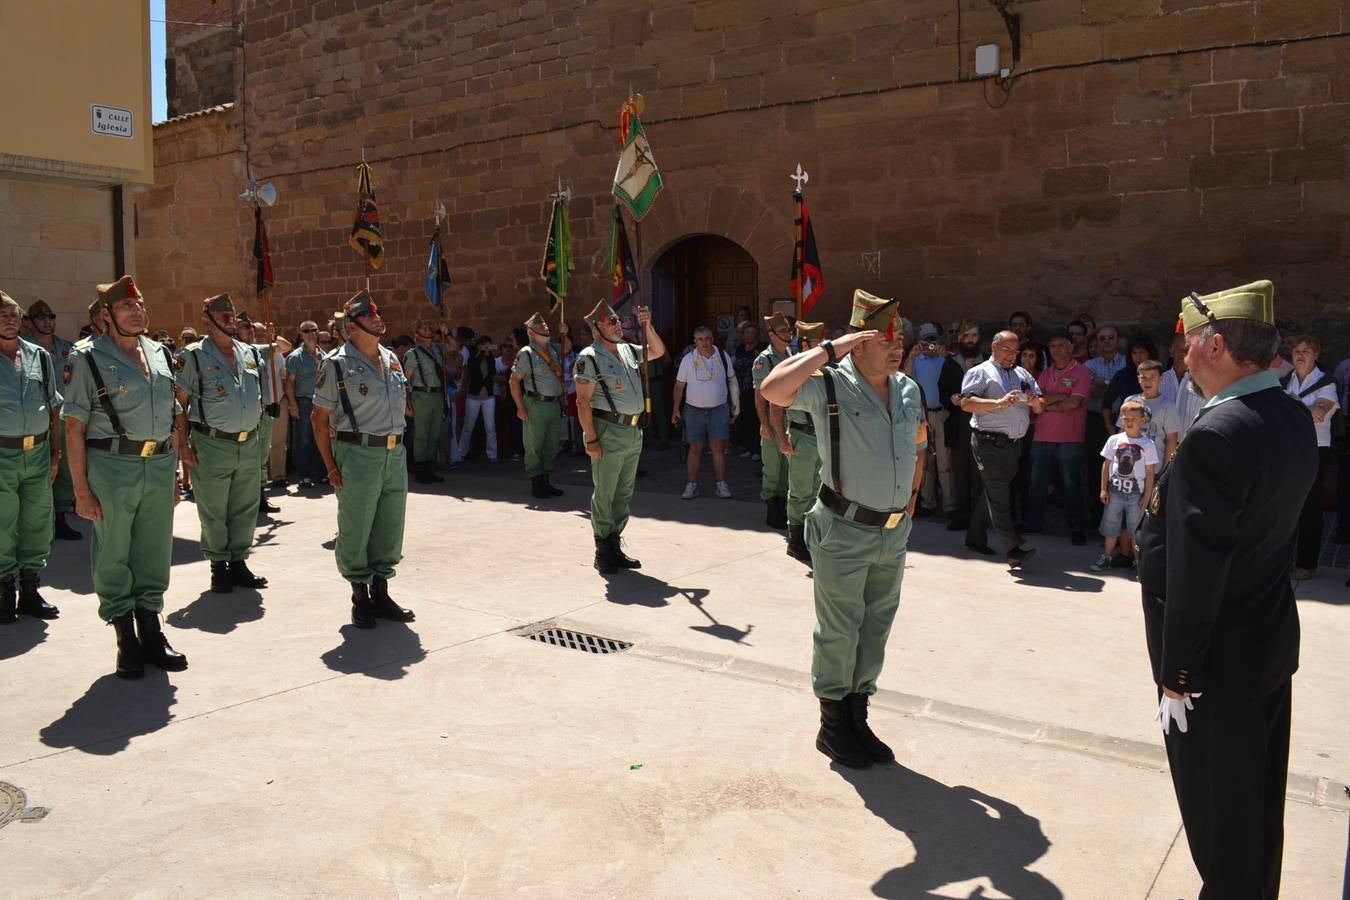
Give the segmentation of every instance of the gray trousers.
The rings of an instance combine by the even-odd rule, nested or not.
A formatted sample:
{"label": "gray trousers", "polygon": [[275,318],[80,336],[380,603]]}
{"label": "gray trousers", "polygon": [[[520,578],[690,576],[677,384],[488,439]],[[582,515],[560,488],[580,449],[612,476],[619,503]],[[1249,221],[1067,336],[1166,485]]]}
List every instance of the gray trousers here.
{"label": "gray trousers", "polygon": [[1021,454],[1021,440],[1013,440],[1003,435],[994,440],[988,433],[972,432],[971,445],[975,462],[981,476],[982,490],[975,503],[967,533],[967,543],[987,546],[988,531],[992,528],[1002,543],[1005,554],[1016,548],[1021,542],[1012,515],[1010,498],[1012,482],[1016,476]]}

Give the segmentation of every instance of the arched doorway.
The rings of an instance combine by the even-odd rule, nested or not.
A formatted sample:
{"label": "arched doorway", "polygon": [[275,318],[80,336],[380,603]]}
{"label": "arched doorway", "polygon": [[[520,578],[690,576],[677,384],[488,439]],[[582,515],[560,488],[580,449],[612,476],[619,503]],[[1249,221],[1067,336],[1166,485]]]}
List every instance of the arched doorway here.
{"label": "arched doorway", "polygon": [[699,325],[708,325],[718,332],[719,345],[725,342],[726,330],[733,328],[738,307],[748,307],[753,317],[759,314],[757,275],[757,265],[753,257],[738,244],[722,236],[704,234],[686,238],[671,246],[651,267],[651,282],[653,317],[657,329],[669,343],[672,356],[677,360],[680,350],[690,343],[692,330]]}

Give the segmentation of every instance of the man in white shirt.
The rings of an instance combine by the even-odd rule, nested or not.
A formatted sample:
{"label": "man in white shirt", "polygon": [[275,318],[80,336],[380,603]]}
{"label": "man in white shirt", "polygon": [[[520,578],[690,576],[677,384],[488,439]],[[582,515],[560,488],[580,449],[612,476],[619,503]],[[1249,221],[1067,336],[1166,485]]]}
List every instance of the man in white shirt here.
{"label": "man in white shirt", "polygon": [[681,499],[692,499],[698,495],[702,448],[706,442],[710,448],[716,480],[716,495],[724,500],[732,496],[726,480],[726,449],[731,425],[739,414],[740,392],[729,356],[715,346],[713,331],[706,326],[699,326],[694,333],[695,349],[684,356],[680,363],[675,382],[672,424],[677,426],[684,420],[686,441],[689,446],[687,458],[688,480]]}
{"label": "man in white shirt", "polygon": [[1171,367],[1164,371],[1160,384],[1160,392],[1162,397],[1172,404],[1177,405],[1178,388],[1187,371],[1185,356],[1187,348],[1184,334],[1176,334],[1172,342],[1170,351]]}

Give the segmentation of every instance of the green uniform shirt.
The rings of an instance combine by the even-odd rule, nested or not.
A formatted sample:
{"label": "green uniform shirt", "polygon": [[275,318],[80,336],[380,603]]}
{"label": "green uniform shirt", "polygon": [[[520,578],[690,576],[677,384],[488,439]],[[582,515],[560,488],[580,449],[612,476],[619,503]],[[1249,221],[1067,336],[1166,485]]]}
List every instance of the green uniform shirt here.
{"label": "green uniform shirt", "polygon": [[34,343],[19,338],[19,352],[15,364],[11,365],[7,359],[0,357],[0,436],[11,437],[35,436],[47,433],[50,426],[50,409],[61,406],[62,398],[58,388],[58,371],[54,366],[47,351]]}
{"label": "green uniform shirt", "polygon": [[[337,431],[358,431],[374,435],[400,434],[404,431],[407,399],[407,381],[402,366],[394,353],[386,348],[378,347],[383,369],[377,372],[374,362],[349,342],[323,358],[321,368],[316,378],[314,405],[332,411],[331,423]],[[336,371],[340,371],[355,419],[354,424],[348,417],[338,394]]]}
{"label": "green uniform shirt", "polygon": [[[788,354],[778,354],[771,342],[766,348],[757,355],[752,365],[752,383],[755,390],[759,389],[764,379],[778,363],[782,362],[788,358]],[[785,416],[787,422],[807,423],[810,419],[806,413],[789,409]]]}
{"label": "green uniform shirt", "polygon": [[175,415],[181,410],[174,395],[175,374],[170,354],[163,346],[142,335],[139,339],[141,349],[150,369],[148,380],[137,364],[120,349],[109,334],[92,341],[85,349],[72,353],[64,368],[63,415],[86,423],[86,438],[98,439],[119,437],[96,396],[97,388],[90,370],[91,363],[97,365],[112,405],[129,439],[163,441],[170,436]]}
{"label": "green uniform shirt", "polygon": [[[520,377],[523,388],[547,398],[560,397],[564,391],[563,385],[540,350],[535,345],[531,344],[518,351],[512,372]],[[561,373],[561,350],[559,345],[549,343],[547,347],[553,363]]]}
{"label": "green uniform shirt", "polygon": [[409,381],[414,387],[439,388],[443,386],[443,379],[436,373],[445,371],[444,359],[441,346],[433,342],[428,348],[416,344],[404,354],[402,365]]}
{"label": "green uniform shirt", "polygon": [[918,449],[917,434],[925,414],[919,384],[901,372],[890,376],[891,384],[889,410],[855,367],[849,356],[832,369],[839,409],[842,490],[834,484],[824,375],[816,372],[799,390],[791,408],[810,414],[815,424],[823,482],[850,500],[876,510],[900,509],[907,505],[911,497]]}
{"label": "green uniform shirt", "polygon": [[[596,341],[579,352],[574,367],[575,382],[598,383],[592,402],[592,408],[627,415],[641,414],[645,409],[641,378],[642,346],[625,343],[617,344],[618,355],[611,352]],[[597,382],[597,372],[603,381]]]}
{"label": "green uniform shirt", "polygon": [[320,355],[308,353],[303,345],[287,354],[285,363],[287,373],[294,375],[294,392],[297,399],[312,399],[316,389],[316,378],[321,359]]}
{"label": "green uniform shirt", "polygon": [[249,345],[234,340],[235,368],[230,365],[214,342],[207,337],[184,349],[176,379],[177,386],[188,394],[188,417],[190,421],[201,423],[222,431],[245,432],[255,430],[261,417],[262,398],[261,379],[265,370],[262,354]]}

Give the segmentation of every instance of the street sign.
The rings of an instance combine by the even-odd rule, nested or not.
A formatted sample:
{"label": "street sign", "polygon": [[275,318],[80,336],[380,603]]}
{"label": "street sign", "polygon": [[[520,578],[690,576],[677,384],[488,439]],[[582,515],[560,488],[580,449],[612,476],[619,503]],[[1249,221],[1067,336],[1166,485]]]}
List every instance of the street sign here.
{"label": "street sign", "polygon": [[103,105],[95,104],[91,106],[91,129],[94,134],[129,138],[133,138],[133,117],[132,110]]}

